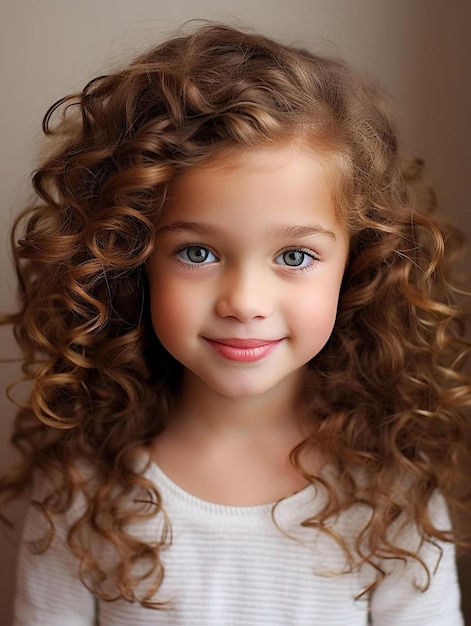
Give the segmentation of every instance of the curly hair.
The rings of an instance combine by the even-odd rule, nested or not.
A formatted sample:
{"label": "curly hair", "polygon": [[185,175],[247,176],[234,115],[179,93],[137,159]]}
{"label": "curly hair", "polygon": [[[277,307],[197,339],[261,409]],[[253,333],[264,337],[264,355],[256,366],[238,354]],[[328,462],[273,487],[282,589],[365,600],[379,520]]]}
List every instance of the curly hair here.
{"label": "curly hair", "polygon": [[[414,523],[424,541],[457,539],[434,526],[427,508],[433,493],[440,489],[453,509],[459,501],[456,489],[471,392],[463,366],[469,348],[459,290],[450,279],[450,261],[461,244],[458,232],[444,226],[431,214],[436,200],[423,179],[421,163],[401,156],[397,133],[385,96],[376,84],[358,75],[344,63],[274,42],[260,35],[211,24],[164,42],[114,73],[94,79],[80,93],[64,97],[45,113],[44,134],[53,136],[55,149],[32,177],[38,200],[18,218],[12,241],[19,283],[19,310],[2,321],[12,323],[24,356],[23,375],[31,384],[31,398],[18,410],[12,442],[23,454],[22,464],[0,482],[3,495],[20,493],[37,471],[47,477],[49,489],[35,504],[49,520],[51,531],[37,551],[47,549],[58,516],[68,511],[79,495],[83,502],[81,513],[68,530],[68,544],[79,559],[81,580],[101,598],[136,600],[152,608],[164,574],[159,553],[172,541],[168,521],[158,542],[146,543],[131,534],[130,523],[165,513],[157,486],[144,477],[142,452],[164,428],[182,368],[162,347],[152,331],[145,264],[153,249],[154,228],[172,183],[180,173],[228,150],[245,150],[264,145],[297,142],[326,157],[335,186],[336,206],[350,233],[351,248],[340,297],[338,318],[330,341],[310,364],[304,394],[310,417],[310,436],[291,453],[291,462],[310,483],[325,486],[329,495],[325,508],[303,524],[330,533],[329,520],[359,502],[372,512],[352,547],[344,546],[353,563],[371,563],[383,578],[379,557],[420,559],[419,553],[407,553],[390,535],[394,523]],[[304,470],[299,453],[312,442],[322,446],[336,470],[334,483]],[[115,558],[109,572],[83,538],[86,533],[114,548]],[[138,579],[135,564],[144,563],[148,570]],[[137,592],[144,578],[145,592]]]}

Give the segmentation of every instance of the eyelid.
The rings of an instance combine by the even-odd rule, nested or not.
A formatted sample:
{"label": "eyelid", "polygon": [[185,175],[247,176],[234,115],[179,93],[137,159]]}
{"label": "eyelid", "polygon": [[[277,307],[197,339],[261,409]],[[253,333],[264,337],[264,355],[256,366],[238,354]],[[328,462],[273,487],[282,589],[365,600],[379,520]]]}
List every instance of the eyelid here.
{"label": "eyelid", "polygon": [[301,252],[309,256],[315,260],[320,260],[320,254],[311,248],[300,246],[287,246],[276,253],[275,258],[279,257],[279,256],[291,251],[296,252]]}
{"label": "eyelid", "polygon": [[278,256],[287,252],[293,251],[297,251],[302,252],[312,257],[313,258],[320,258],[320,254],[311,248],[303,246],[297,245],[293,245],[291,246],[287,246],[279,251],[276,255],[277,256]]}

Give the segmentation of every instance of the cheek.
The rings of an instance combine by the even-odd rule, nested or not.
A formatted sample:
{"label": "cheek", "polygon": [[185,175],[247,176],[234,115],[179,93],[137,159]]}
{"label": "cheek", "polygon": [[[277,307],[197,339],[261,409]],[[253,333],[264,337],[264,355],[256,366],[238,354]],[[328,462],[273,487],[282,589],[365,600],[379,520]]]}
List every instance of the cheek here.
{"label": "cheek", "polygon": [[155,274],[150,285],[151,302],[150,300],[152,322],[155,333],[163,345],[172,353],[180,345],[181,341],[187,341],[189,335],[194,336],[198,329],[198,322],[201,318],[203,302],[201,294],[195,293],[188,281],[169,280],[169,278],[163,275]]}
{"label": "cheek", "polygon": [[154,331],[157,336],[164,345],[168,344],[168,339],[175,335],[177,329],[181,326],[181,322],[178,315],[177,316],[178,311],[176,307],[171,305],[171,301],[156,296],[152,298],[151,305],[151,312]]}
{"label": "cheek", "polygon": [[151,300],[150,304],[152,321],[155,333],[164,344],[166,343],[165,339],[174,335],[181,326],[183,321],[182,317],[182,313],[185,309],[186,302],[183,293],[173,285],[155,276],[150,286]]}
{"label": "cheek", "polygon": [[299,301],[296,306],[292,307],[292,317],[296,322],[300,331],[307,339],[308,343],[324,344],[330,336],[334,327],[337,314],[338,302],[338,289],[330,287],[315,294],[304,298]]}

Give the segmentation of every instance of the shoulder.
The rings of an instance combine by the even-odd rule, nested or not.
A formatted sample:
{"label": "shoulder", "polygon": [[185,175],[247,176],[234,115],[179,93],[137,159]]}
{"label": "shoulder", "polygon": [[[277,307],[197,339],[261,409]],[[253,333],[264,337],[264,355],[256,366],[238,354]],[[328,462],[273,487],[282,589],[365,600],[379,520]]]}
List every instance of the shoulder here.
{"label": "shoulder", "polygon": [[[394,542],[404,550],[404,559],[383,559],[380,564],[387,576],[372,593],[371,603],[373,619],[373,624],[384,626],[414,626],[418,624],[427,624],[427,626],[462,626],[463,620],[460,608],[460,595],[455,556],[455,548],[453,542],[421,537],[416,527],[412,523],[394,528]],[[436,529],[452,537],[452,526],[445,498],[436,491],[429,502],[428,511],[431,522]],[[408,555],[416,554],[415,559]]]}
{"label": "shoulder", "polygon": [[83,505],[78,497],[73,503],[69,510],[61,515],[50,516],[44,505],[46,499],[54,496],[50,481],[45,476],[36,475],[30,503],[25,517],[17,567],[15,603],[14,607],[15,625],[42,626],[46,614],[49,626],[83,626],[93,625],[94,613],[94,604],[93,597],[80,580],[79,571],[80,564],[67,543],[68,528],[79,515]]}

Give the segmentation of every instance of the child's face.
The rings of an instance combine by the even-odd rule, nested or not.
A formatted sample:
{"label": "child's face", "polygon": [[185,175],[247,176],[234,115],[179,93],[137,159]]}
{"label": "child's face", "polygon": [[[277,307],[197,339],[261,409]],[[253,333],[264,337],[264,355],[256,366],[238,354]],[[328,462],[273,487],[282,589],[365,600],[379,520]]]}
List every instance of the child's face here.
{"label": "child's face", "polygon": [[185,376],[207,389],[229,397],[250,396],[267,393],[282,384],[297,383],[306,363],[318,354],[329,338],[335,322],[340,287],[348,254],[348,235],[337,220],[329,185],[325,180],[319,159],[297,147],[258,149],[250,155],[228,156],[184,173],[175,185],[158,225],[154,252],[149,263],[152,318],[156,334],[163,345],[185,367]]}

